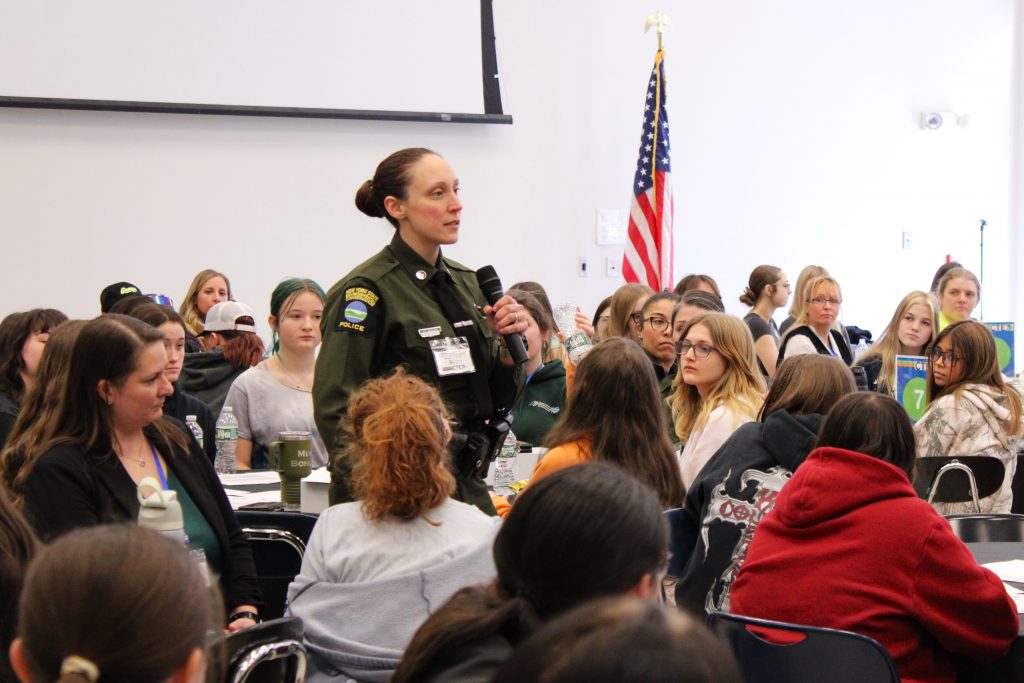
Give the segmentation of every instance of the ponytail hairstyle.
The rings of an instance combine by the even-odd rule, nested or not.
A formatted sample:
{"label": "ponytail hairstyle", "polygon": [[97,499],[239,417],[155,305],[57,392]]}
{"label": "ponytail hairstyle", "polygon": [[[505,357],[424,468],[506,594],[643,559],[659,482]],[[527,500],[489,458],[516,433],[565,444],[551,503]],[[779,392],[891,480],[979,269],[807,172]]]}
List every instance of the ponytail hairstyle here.
{"label": "ponytail hairstyle", "polygon": [[2,485],[7,487],[12,503],[17,507],[21,508],[24,484],[35,462],[43,452],[42,447],[55,437],[58,414],[67,407],[67,387],[73,347],[87,321],[73,320],[62,324],[51,334],[39,365],[36,384],[26,397],[0,457],[0,477]]}
{"label": "ponytail hairstyle", "polygon": [[510,511],[495,539],[494,554],[497,576],[490,586],[463,588],[424,623],[414,635],[392,679],[393,683],[408,683],[426,679],[447,663],[464,647],[500,633],[516,644],[546,621],[593,598],[623,594],[650,577],[658,577],[666,560],[668,532],[661,505],[646,486],[616,466],[600,463],[590,463],[557,471],[525,490]]}
{"label": "ponytail hairstyle", "polygon": [[297,297],[303,293],[309,292],[317,296],[323,305],[327,296],[321,286],[312,279],[300,278],[286,278],[275,287],[271,295],[270,306],[270,313],[274,320],[272,324],[272,344],[271,353],[277,353],[280,347],[280,341],[278,335],[278,329],[281,319],[288,314]]}
{"label": "ponytail hairstyle", "polygon": [[782,274],[782,270],[776,266],[766,265],[760,265],[753,270],[749,277],[747,286],[739,298],[740,302],[752,307],[756,305],[758,301],[764,294],[765,288],[778,282]]}
{"label": "ponytail hairstyle", "polygon": [[372,179],[365,181],[359,188],[355,196],[355,205],[363,213],[371,217],[384,218],[395,228],[399,228],[399,222],[387,212],[383,203],[389,195],[405,201],[411,176],[411,168],[423,157],[429,155],[440,156],[434,151],[424,148],[407,148],[392,153],[378,165]]}
{"label": "ponytail hairstyle", "polygon": [[363,517],[372,521],[394,517],[406,521],[422,516],[440,505],[455,492],[456,484],[452,474],[447,446],[451,438],[448,413],[437,390],[400,367],[389,376],[367,381],[349,401],[346,429],[350,436],[344,455],[352,464],[351,484],[355,500],[361,501]]}
{"label": "ponytail hairstyle", "polygon": [[33,683],[92,683],[96,679],[121,683],[159,683],[167,680],[191,658],[195,650],[205,654],[208,633],[222,630],[221,606],[216,589],[209,588],[195,561],[178,543],[134,524],[125,523],[79,529],[63,536],[41,551],[30,567],[19,605],[19,637],[15,666],[20,659]]}
{"label": "ponytail hairstyle", "polygon": [[236,369],[246,369],[256,366],[265,356],[265,346],[258,334],[246,331],[233,331],[229,330],[216,333],[224,340],[220,346],[225,359]]}

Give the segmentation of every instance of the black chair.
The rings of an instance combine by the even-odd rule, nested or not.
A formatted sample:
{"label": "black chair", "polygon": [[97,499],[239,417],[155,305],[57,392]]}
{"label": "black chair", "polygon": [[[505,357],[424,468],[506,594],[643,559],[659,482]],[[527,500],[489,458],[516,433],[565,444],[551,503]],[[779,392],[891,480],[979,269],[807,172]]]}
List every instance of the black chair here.
{"label": "black chair", "polygon": [[275,619],[284,615],[288,586],[301,569],[303,556],[317,517],[307,513],[237,510],[236,516],[244,534],[249,542],[265,603],[262,614],[265,619]]}
{"label": "black chair", "polygon": [[264,622],[221,638],[221,642],[210,650],[216,656],[220,655],[227,666],[210,666],[211,672],[224,671],[219,683],[302,683],[306,674],[307,654],[302,642],[303,630],[301,619],[289,617]]}
{"label": "black chair", "polygon": [[[747,683],[899,683],[900,679],[890,656],[883,646],[869,637],[847,631],[783,623],[716,612],[708,617],[709,627],[732,649]],[[752,627],[756,629],[767,629],[796,635],[798,642],[783,644],[771,642],[751,631]]]}
{"label": "black chair", "polygon": [[965,543],[1002,542],[1024,542],[1024,515],[1016,514],[966,514],[964,515],[950,515],[946,517],[954,533]]}
{"label": "black chair", "polygon": [[973,502],[977,513],[981,512],[980,499],[993,495],[1001,488],[1005,473],[1005,466],[998,458],[987,456],[953,456],[951,457],[928,457],[920,458],[915,462],[914,483],[915,489],[919,495],[930,503],[958,503]]}

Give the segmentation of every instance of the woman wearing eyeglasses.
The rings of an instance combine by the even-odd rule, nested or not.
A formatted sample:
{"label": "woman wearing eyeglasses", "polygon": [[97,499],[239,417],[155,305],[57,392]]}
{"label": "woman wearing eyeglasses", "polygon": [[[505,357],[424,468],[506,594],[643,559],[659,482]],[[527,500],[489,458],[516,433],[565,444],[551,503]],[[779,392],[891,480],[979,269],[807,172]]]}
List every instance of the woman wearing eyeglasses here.
{"label": "woman wearing eyeglasses", "polygon": [[753,339],[745,323],[734,316],[716,313],[708,313],[691,319],[680,345],[681,370],[676,379],[672,406],[676,435],[685,445],[680,458],[683,483],[688,489],[704,466],[738,427],[754,420],[763,403],[765,384],[756,364]]}
{"label": "woman wearing eyeglasses", "polygon": [[759,369],[765,377],[775,377],[779,346],[779,331],[773,317],[776,310],[786,305],[790,294],[790,284],[786,275],[780,268],[769,265],[760,265],[751,272],[746,289],[738,299],[743,303],[753,308],[743,319],[750,329],[754,340]]}
{"label": "woman wearing eyeglasses", "polygon": [[618,288],[612,296],[609,308],[610,316],[607,327],[606,337],[620,337],[635,338],[638,331],[643,307],[649,297],[654,293],[652,289],[646,285],[638,283],[628,283]]}
{"label": "woman wearing eyeglasses", "polygon": [[660,292],[650,297],[642,308],[639,337],[641,346],[651,359],[662,395],[667,397],[671,389],[671,384],[676,374],[676,366],[678,354],[672,335],[672,312],[679,298],[672,292]]}
{"label": "woman wearing eyeglasses", "polygon": [[[929,402],[927,411],[914,427],[918,457],[953,456],[989,456],[999,458],[1005,465],[1004,483],[996,493],[980,500],[982,513],[1007,513],[1011,511],[1012,496],[1011,485],[1016,465],[1016,442],[1024,432],[1022,401],[1017,391],[1006,383],[1001,373],[995,341],[989,329],[979,322],[962,321],[951,325],[937,336],[928,370]],[[957,503],[936,504],[935,508],[943,515],[973,512],[973,504]]]}
{"label": "woman wearing eyeglasses", "polygon": [[778,357],[778,364],[787,356],[814,353],[840,358],[849,366],[853,361],[853,355],[848,343],[837,325],[842,299],[841,290],[837,281],[829,276],[820,276],[810,280],[800,294],[804,298],[805,307],[800,316],[783,337]]}

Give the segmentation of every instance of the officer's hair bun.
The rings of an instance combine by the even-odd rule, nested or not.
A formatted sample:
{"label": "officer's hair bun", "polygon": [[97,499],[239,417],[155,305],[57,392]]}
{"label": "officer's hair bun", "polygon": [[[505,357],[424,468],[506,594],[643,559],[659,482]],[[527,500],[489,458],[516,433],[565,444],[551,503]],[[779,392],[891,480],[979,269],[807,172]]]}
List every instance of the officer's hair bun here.
{"label": "officer's hair bun", "polygon": [[385,216],[385,211],[383,205],[374,197],[373,184],[373,180],[367,180],[358,189],[355,196],[355,205],[361,212],[371,217],[379,218]]}

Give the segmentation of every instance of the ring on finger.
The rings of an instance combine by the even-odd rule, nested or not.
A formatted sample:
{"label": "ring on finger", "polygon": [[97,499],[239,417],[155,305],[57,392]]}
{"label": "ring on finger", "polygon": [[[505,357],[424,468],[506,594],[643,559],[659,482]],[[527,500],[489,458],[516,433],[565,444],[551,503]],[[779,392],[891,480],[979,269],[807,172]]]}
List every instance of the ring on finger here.
{"label": "ring on finger", "polygon": [[519,323],[519,317],[517,312],[514,312],[514,324],[518,325],[517,324]]}

